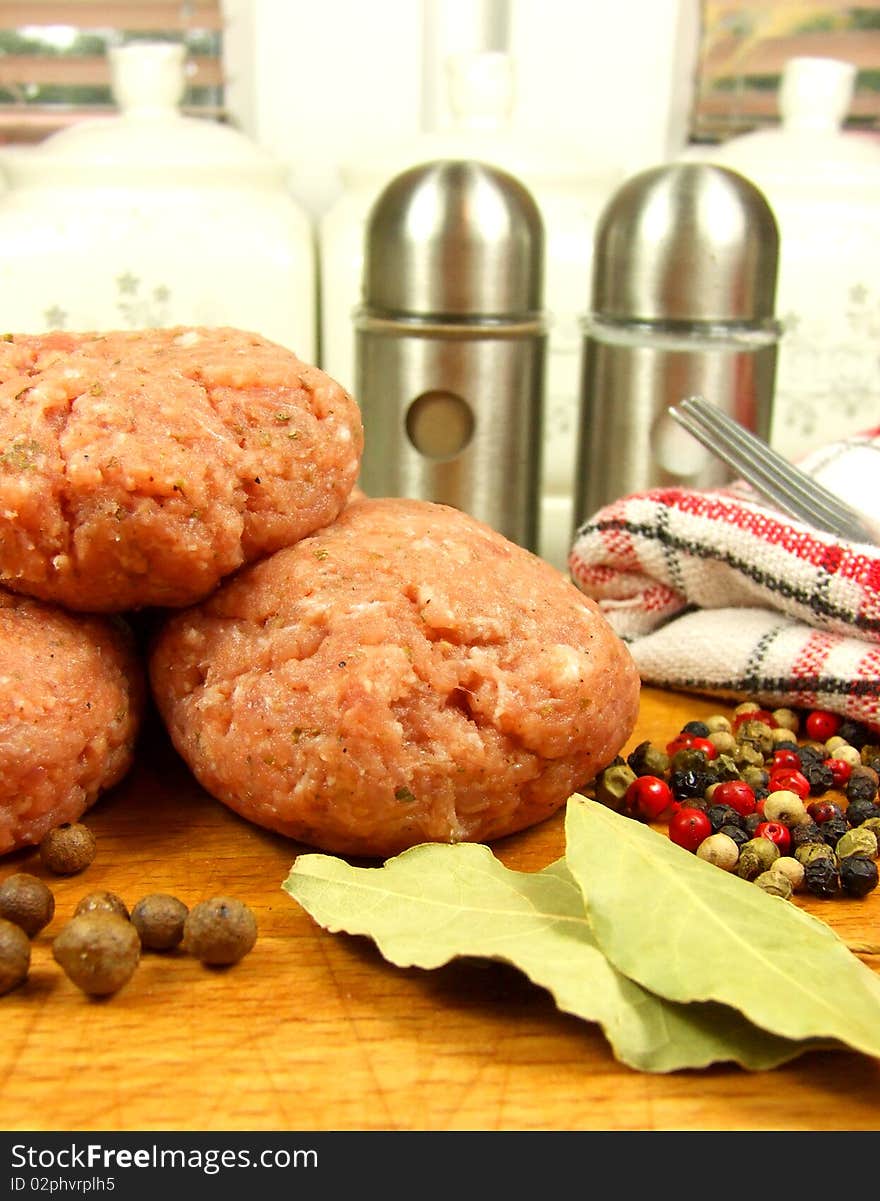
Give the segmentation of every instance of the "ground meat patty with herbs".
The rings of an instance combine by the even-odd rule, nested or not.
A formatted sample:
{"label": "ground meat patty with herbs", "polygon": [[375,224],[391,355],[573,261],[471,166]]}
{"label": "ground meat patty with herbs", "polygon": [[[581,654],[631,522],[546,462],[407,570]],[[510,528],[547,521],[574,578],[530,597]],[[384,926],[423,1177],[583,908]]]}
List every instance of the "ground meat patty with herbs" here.
{"label": "ground meat patty with herbs", "polygon": [[228,573],[331,522],[346,504],[359,469],[363,437],[359,411],[352,397],[332,379],[291,352],[256,335],[230,328],[177,328],[102,333],[10,335],[0,342],[0,582],[13,590],[79,610],[121,612],[147,606],[178,607],[203,599]]}
{"label": "ground meat patty with herbs", "polygon": [[200,606],[170,616],[150,650],[152,692],[176,748],[205,789],[249,820],[323,850],[374,857],[394,854],[416,843],[494,840],[547,818],[612,759],[635,728],[640,682],[629,652],[596,607],[556,570],[485,525],[447,506],[411,500],[377,499],[353,502],[331,526],[237,574]]}
{"label": "ground meat patty with herbs", "polygon": [[131,765],[142,715],[145,690],[143,666],[135,652],[132,634],[121,618],[77,614],[0,589],[0,855],[40,841],[50,829],[65,822],[75,822],[103,792],[121,780]]}

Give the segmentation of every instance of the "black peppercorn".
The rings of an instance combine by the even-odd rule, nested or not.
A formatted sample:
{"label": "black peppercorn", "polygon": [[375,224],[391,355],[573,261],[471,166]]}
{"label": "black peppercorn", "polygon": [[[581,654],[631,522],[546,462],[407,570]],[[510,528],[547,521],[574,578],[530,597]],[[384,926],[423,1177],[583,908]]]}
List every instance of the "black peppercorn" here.
{"label": "black peppercorn", "polygon": [[877,785],[871,777],[864,775],[852,775],[846,785],[845,794],[849,802],[860,801],[873,801],[878,795]]}
{"label": "black peppercorn", "polygon": [[824,843],[821,825],[811,820],[793,827],[790,831],[791,845],[793,850],[800,846],[812,843]]}
{"label": "black peppercorn", "polygon": [[635,747],[625,761],[636,776],[651,775],[663,777],[669,768],[670,760],[668,753],[648,741],[644,741]]}
{"label": "black peppercorn", "polygon": [[718,832],[727,835],[739,848],[753,836],[741,825],[726,824],[721,826]]}
{"label": "black peppercorn", "polygon": [[844,741],[859,750],[868,742],[868,735],[866,727],[857,721],[850,719],[844,719],[838,728],[838,736],[844,739]]}
{"label": "black peppercorn", "polygon": [[850,828],[849,824],[844,817],[833,817],[823,823],[819,826],[824,841],[830,846],[835,847],[840,838],[847,833]]}
{"label": "black peppercorn", "polygon": [[728,804],[712,804],[706,811],[714,833],[720,831],[723,826],[734,826],[745,832],[744,818],[738,811]]}
{"label": "black peppercorn", "polygon": [[851,827],[856,827],[872,817],[880,817],[880,807],[874,801],[867,799],[855,799],[848,804],[845,815]]}
{"label": "black peppercorn", "polygon": [[819,760],[812,762],[802,764],[802,773],[809,783],[810,795],[819,796],[830,790],[834,787],[834,777],[831,769],[824,761]]}
{"label": "black peppercorn", "polygon": [[754,836],[758,826],[765,820],[762,814],[757,812],[747,815],[743,820],[744,829],[749,833],[750,837]]}
{"label": "black peppercorn", "polygon": [[707,789],[713,781],[710,774],[703,769],[699,770],[689,769],[685,770],[673,770],[670,774],[669,782],[674,798],[679,800],[702,797]]}
{"label": "black peppercorn", "polygon": [[816,857],[806,864],[804,870],[804,886],[809,892],[818,897],[825,899],[833,898],[840,890],[840,877],[836,859],[831,857]]}
{"label": "black peppercorn", "polygon": [[866,856],[850,855],[841,860],[839,869],[840,885],[843,891],[852,896],[863,897],[875,889],[878,883],[878,868],[874,860]]}
{"label": "black peppercorn", "polygon": [[681,733],[688,733],[701,738],[708,738],[710,731],[709,726],[704,722],[697,720],[693,720],[687,722],[682,728]]}

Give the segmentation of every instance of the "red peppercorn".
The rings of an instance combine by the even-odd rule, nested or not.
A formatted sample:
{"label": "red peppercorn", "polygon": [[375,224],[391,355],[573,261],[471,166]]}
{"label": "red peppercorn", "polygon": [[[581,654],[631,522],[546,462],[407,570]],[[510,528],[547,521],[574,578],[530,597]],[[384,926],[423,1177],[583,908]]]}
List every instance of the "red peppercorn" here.
{"label": "red peppercorn", "polygon": [[660,777],[645,775],[638,778],[631,783],[626,792],[626,801],[632,811],[643,820],[655,821],[674,804],[673,792],[667,782]]}
{"label": "red peppercorn", "polygon": [[840,806],[831,801],[825,800],[811,802],[807,807],[807,812],[814,822],[820,825],[828,821],[842,816],[842,810]]}
{"label": "red peppercorn", "polygon": [[754,790],[745,780],[730,780],[719,782],[712,793],[712,805],[723,804],[731,806],[740,816],[745,817],[756,811],[756,800]]}
{"label": "red peppercorn", "polygon": [[703,751],[709,760],[716,758],[718,753],[717,747],[709,739],[698,736],[693,736],[690,743],[690,749]]}
{"label": "red peppercorn", "polygon": [[778,724],[772,713],[766,710],[759,709],[757,710],[747,711],[734,715],[732,721],[733,730],[736,731],[740,725],[747,721],[755,721],[760,722],[772,728],[776,728]]}
{"label": "red peppercorn", "polygon": [[800,770],[783,768],[771,771],[769,775],[768,787],[770,791],[788,790],[793,792],[803,800],[810,795],[810,783]]}
{"label": "red peppercorn", "polygon": [[712,828],[710,820],[705,812],[701,810],[682,806],[671,818],[669,824],[669,837],[676,844],[691,852],[695,852],[703,840],[712,834]]}
{"label": "red peppercorn", "polygon": [[806,716],[805,728],[808,738],[819,742],[825,742],[836,734],[840,726],[842,720],[837,714],[824,710],[813,710]]}
{"label": "red peppercorn", "polygon": [[759,824],[755,831],[755,837],[763,837],[774,843],[779,849],[781,854],[786,855],[790,847],[791,837],[788,828],[780,822],[765,821]]}
{"label": "red peppercorn", "polygon": [[684,749],[689,749],[692,745],[694,740],[694,736],[686,732],[678,735],[670,742],[665,746],[666,753],[671,757],[678,751]]}
{"label": "red peppercorn", "polygon": [[769,770],[789,769],[800,770],[800,759],[795,751],[788,749],[778,749],[773,754]]}
{"label": "red peppercorn", "polygon": [[831,770],[835,787],[842,788],[850,778],[852,770],[852,765],[846,761],[841,759],[831,758],[826,761],[826,766]]}

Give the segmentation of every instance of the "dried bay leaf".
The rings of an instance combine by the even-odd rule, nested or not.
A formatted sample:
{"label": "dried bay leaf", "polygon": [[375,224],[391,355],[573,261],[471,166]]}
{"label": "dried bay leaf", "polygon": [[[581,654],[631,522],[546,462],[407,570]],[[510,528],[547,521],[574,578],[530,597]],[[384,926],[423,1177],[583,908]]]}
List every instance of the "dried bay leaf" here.
{"label": "dried bay leaf", "polygon": [[375,868],[356,868],[331,855],[299,855],[282,887],[325,929],[371,937],[386,960],[400,967],[436,968],[460,956],[492,958],[514,965],[534,983],[547,989],[563,1011],[599,1024],[618,1059],[639,1070],[660,1072],[702,1067],[715,1062],[734,1062],[751,1069],[774,1067],[817,1045],[782,1039],[755,1027],[734,1010],[711,1003],[682,1005],[656,997],[615,970],[598,948],[585,914],[583,899],[563,860],[539,872],[523,873],[508,869],[482,844],[422,844]]}
{"label": "dried bay leaf", "polygon": [[756,1025],[789,1039],[830,1038],[872,1056],[880,1056],[880,979],[848,949],[830,927],[789,901],[768,895],[754,885],[717,868],[674,844],[669,838],[594,801],[577,796],[570,799],[566,811],[566,863],[581,889],[597,944],[620,972],[649,990],[679,1003],[714,1001],[737,1009]]}

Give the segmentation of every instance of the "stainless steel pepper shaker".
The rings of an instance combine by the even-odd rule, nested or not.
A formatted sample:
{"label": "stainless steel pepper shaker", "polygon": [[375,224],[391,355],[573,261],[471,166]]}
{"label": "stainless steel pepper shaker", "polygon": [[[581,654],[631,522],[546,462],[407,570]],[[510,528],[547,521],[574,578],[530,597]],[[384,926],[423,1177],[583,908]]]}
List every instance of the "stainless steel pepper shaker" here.
{"label": "stainless steel pepper shaker", "polygon": [[373,204],[366,226],[361,307],[355,313],[355,393],[362,412],[365,435],[360,484],[368,495],[410,497],[445,503],[473,515],[528,549],[536,550],[539,513],[541,434],[546,325],[542,309],[544,234],[540,210],[526,186],[504,171],[473,160],[441,160],[412,167],[393,178]]}
{"label": "stainless steel pepper shaker", "polygon": [[575,480],[575,527],[605,504],[631,493],[662,486],[713,487],[730,480],[727,468],[678,426],[667,410],[688,395],[701,394],[765,439],[769,439],[780,325],[774,316],[779,246],[778,224],[766,199],[756,186],[732,170],[699,162],[684,162],[648,169],[628,179],[611,198],[600,217],[595,234],[591,309],[583,323],[578,469]]}

